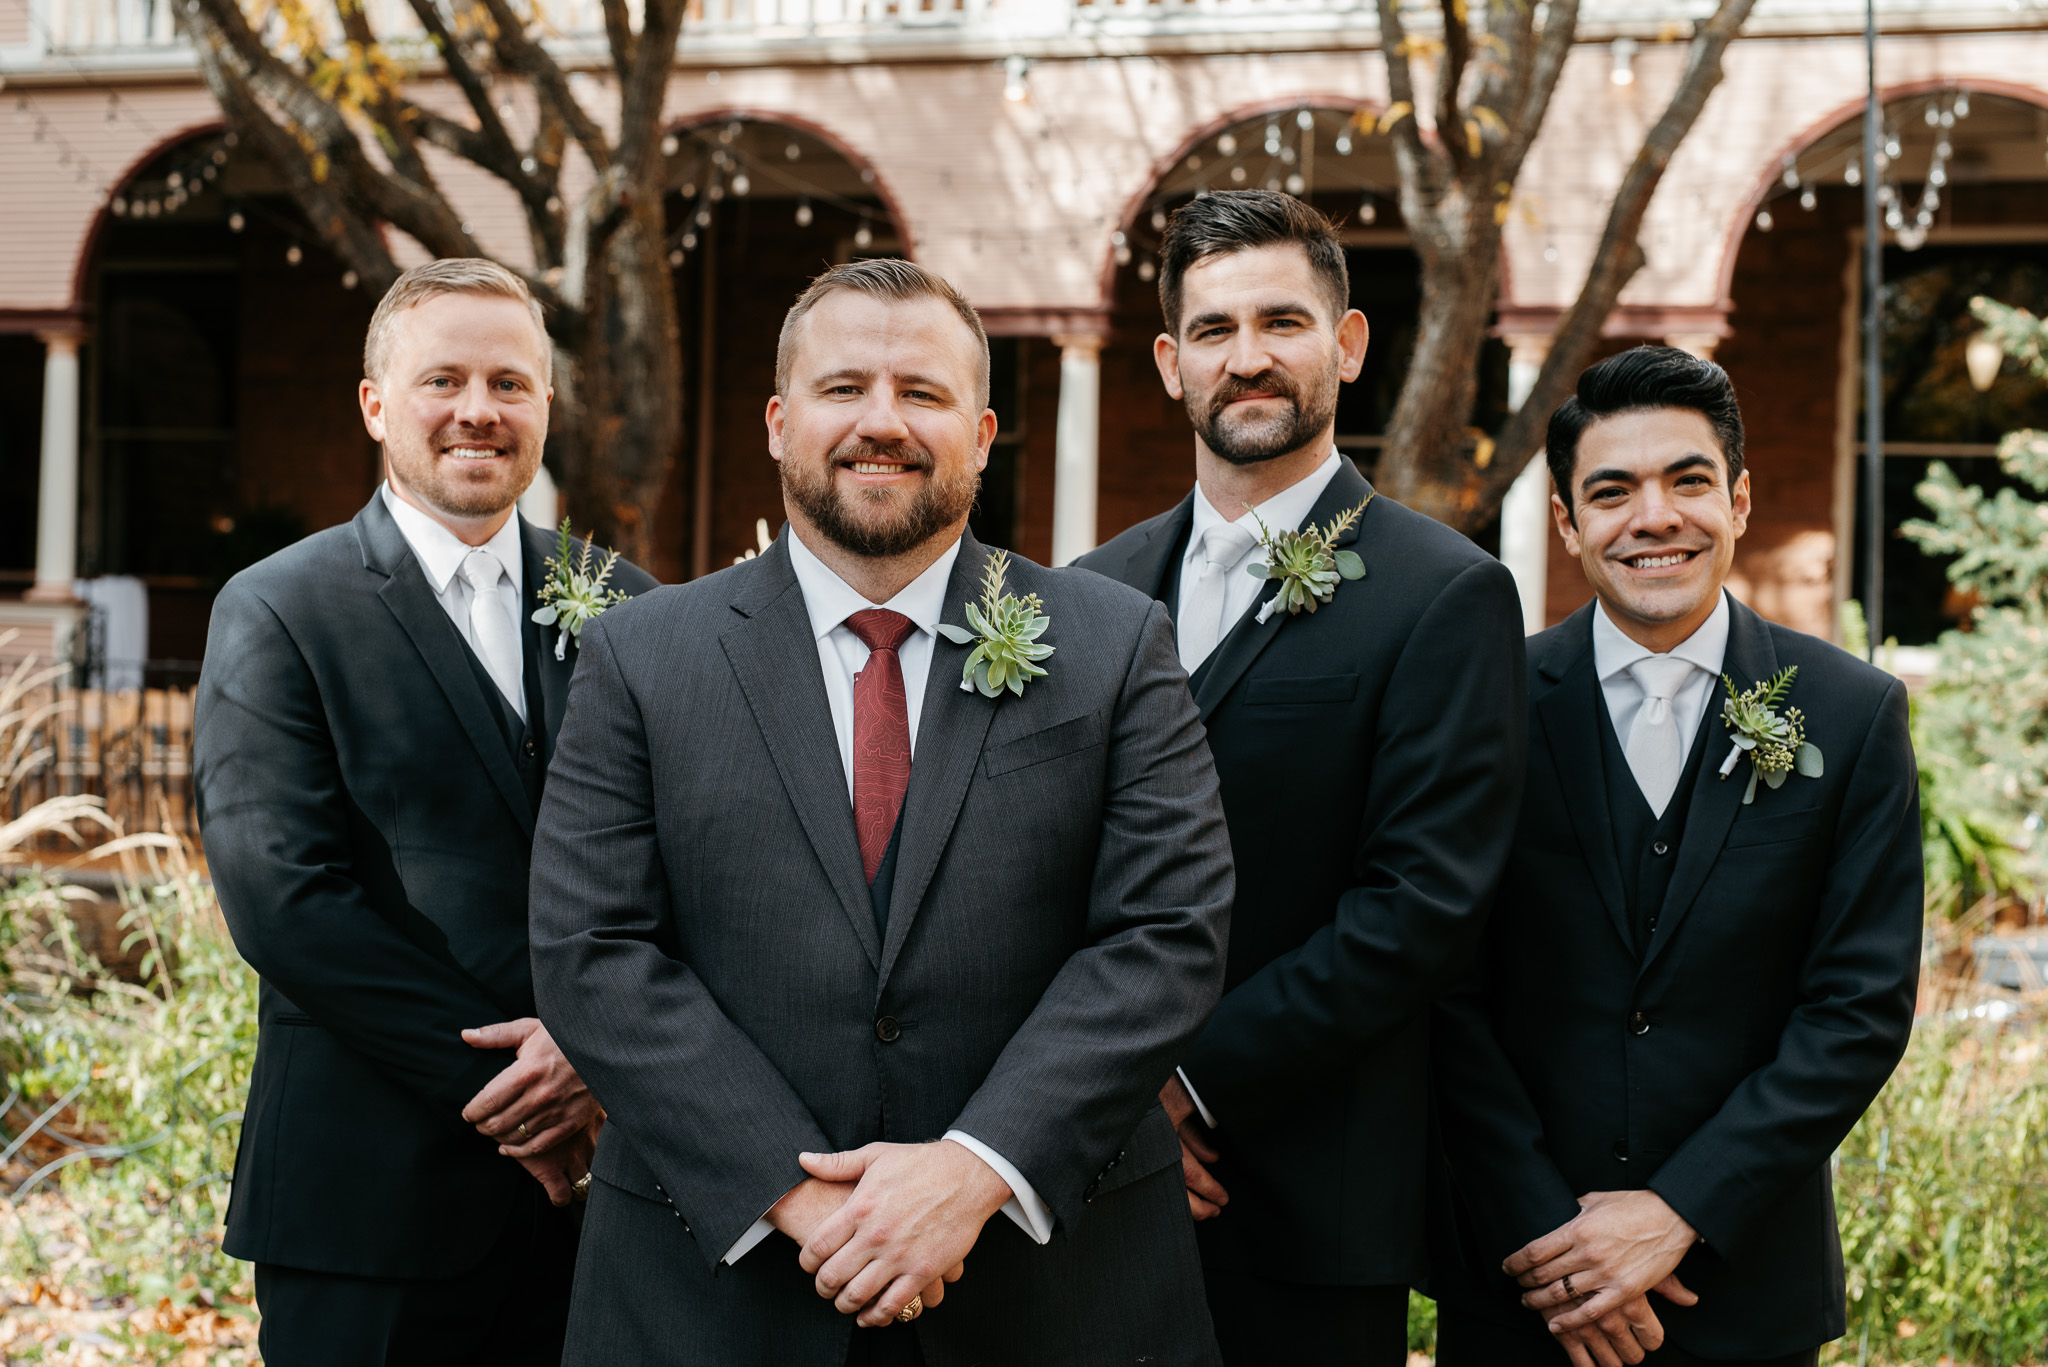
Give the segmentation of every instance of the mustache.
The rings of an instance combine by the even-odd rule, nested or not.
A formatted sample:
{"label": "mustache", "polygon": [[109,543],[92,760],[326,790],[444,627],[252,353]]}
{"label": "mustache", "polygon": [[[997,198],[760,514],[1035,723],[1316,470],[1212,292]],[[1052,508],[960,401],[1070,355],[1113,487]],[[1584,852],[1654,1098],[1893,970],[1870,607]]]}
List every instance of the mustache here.
{"label": "mustache", "polygon": [[883,443],[859,439],[835,447],[829,459],[832,465],[864,461],[883,461],[905,464],[929,474],[935,467],[936,461],[929,452],[911,443]]}
{"label": "mustache", "polygon": [[1299,390],[1295,383],[1276,370],[1269,370],[1249,378],[1225,376],[1210,395],[1209,412],[1212,419],[1220,415],[1229,404],[1254,395],[1284,398],[1299,406]]}
{"label": "mustache", "polygon": [[435,430],[430,439],[430,446],[436,450],[457,445],[488,447],[502,451],[512,451],[516,446],[503,435],[487,435],[462,425]]}

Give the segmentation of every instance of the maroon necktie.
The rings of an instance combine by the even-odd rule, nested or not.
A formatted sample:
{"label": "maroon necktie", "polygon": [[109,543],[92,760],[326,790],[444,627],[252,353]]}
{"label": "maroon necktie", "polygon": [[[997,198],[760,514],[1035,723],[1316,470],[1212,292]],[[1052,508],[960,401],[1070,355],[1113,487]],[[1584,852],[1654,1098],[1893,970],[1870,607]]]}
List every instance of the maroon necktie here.
{"label": "maroon necktie", "polygon": [[871,652],[865,667],[855,676],[853,727],[853,799],[858,841],[866,878],[872,884],[896,824],[911,773],[912,751],[904,680],[898,649],[916,627],[905,615],[886,609],[868,609],[849,615],[846,624]]}

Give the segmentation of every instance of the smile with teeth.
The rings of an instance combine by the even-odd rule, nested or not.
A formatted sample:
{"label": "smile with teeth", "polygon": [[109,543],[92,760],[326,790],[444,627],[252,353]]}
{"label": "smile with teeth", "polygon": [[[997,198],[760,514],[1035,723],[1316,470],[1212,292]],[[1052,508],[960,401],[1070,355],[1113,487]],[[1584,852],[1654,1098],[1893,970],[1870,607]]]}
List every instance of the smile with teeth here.
{"label": "smile with teeth", "polygon": [[445,454],[455,458],[468,460],[493,458],[505,453],[496,448],[464,445],[447,448]]}
{"label": "smile with teeth", "polygon": [[903,464],[863,461],[848,462],[848,468],[859,474],[882,475],[898,473],[914,468]]}
{"label": "smile with teeth", "polygon": [[1677,565],[1685,562],[1694,557],[1698,552],[1692,551],[1678,551],[1647,554],[1626,558],[1624,563],[1638,569],[1659,569]]}

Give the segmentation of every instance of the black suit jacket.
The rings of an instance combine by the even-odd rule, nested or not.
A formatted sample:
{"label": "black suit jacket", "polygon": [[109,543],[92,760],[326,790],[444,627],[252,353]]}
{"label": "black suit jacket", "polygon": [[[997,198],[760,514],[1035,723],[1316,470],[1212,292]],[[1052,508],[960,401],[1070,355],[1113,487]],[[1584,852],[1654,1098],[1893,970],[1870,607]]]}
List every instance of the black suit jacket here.
{"label": "black suit jacket", "polygon": [[[1220,985],[1232,878],[1214,768],[1158,605],[1098,577],[1010,561],[1009,591],[1041,595],[1055,652],[1020,697],[961,690],[966,647],[936,641],[901,819],[886,927],[872,906],[810,619],[785,538],[757,559],[619,608],[589,629],[545,804],[533,869],[535,982],[544,1019],[610,1113],[598,1153],[568,1353],[572,1362],[830,1364],[844,1362],[852,1321],[817,1296],[790,1240],[775,1234],[730,1267],[720,1258],[776,1200],[803,1180],[798,1153],[937,1139],[958,1127],[1018,1167],[1057,1221],[1050,1245],[1034,1246],[1000,1214],[982,1232],[963,1279],[915,1329],[931,1364],[1205,1364],[1215,1357],[1173,1134],[1156,1100],[1160,1084],[1213,1007]],[[963,604],[978,597],[987,552],[966,536],[950,577],[942,621],[964,626]]]}
{"label": "black suit jacket", "polygon": [[[1381,496],[1340,540],[1364,559],[1366,578],[1341,582],[1328,606],[1260,624],[1249,610],[1194,676],[1194,693],[1217,760],[1238,879],[1225,995],[1209,1025],[1180,1062],[1217,1122],[1218,1176],[1232,1198],[1223,1214],[1198,1226],[1206,1261],[1306,1283],[1363,1285],[1408,1283],[1423,1275],[1427,1007],[1472,946],[1503,859],[1520,786],[1526,732],[1519,600],[1509,571],[1462,536]],[[1192,494],[1178,508],[1129,530],[1077,562],[1163,598],[1173,582],[1192,518]],[[1310,514],[1320,525],[1359,503],[1371,487],[1347,460]]]}
{"label": "black suit jacket", "polygon": [[1801,1352],[1844,1332],[1844,1282],[1828,1165],[1831,1154],[1896,1066],[1912,1024],[1920,949],[1922,898],[1917,783],[1903,684],[1823,641],[1771,624],[1734,602],[1724,671],[1742,690],[1792,664],[1800,670],[1783,705],[1798,707],[1826,765],[1821,779],[1794,776],[1743,806],[1747,767],[1718,776],[1731,742],[1719,719],[1725,686],[1716,684],[1687,820],[1647,950],[1634,949],[1607,800],[1598,728],[1608,725],[1595,671],[1590,605],[1530,644],[1532,743],[1528,784],[1503,885],[1475,970],[1438,1008],[1437,1093],[1453,1208],[1434,1291],[1443,1299],[1495,1316],[1524,1316],[1498,1263],[1576,1214],[1575,1197],[1591,1190],[1654,1189],[1704,1236],[1678,1269],[1701,1302],[1690,1310],[1651,1298],[1674,1343],[1705,1358],[1752,1359]]}
{"label": "black suit jacket", "polygon": [[[509,1052],[471,1049],[461,1029],[534,1014],[526,926],[527,873],[539,786],[565,706],[576,652],[555,660],[555,631],[526,624],[529,727],[510,733],[486,676],[438,601],[379,493],[350,524],[320,532],[234,576],[216,600],[195,710],[195,777],[205,849],[224,915],[240,952],[262,977],[258,1050],[239,1150],[225,1248],[235,1257],[320,1271],[387,1277],[449,1276],[482,1258],[533,1179],[460,1118],[461,1107],[511,1060]],[[522,521],[528,613],[555,537]],[[630,593],[654,586],[650,577],[622,560],[611,582]]]}

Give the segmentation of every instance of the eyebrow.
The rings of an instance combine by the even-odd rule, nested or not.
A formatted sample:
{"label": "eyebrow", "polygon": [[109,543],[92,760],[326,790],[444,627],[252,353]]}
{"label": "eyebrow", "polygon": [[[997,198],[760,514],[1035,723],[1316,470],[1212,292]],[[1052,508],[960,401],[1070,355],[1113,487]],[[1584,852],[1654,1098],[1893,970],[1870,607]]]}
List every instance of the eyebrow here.
{"label": "eyebrow", "polygon": [[[851,380],[866,383],[872,382],[876,376],[876,371],[848,367],[820,376],[815,382],[818,387],[826,387]],[[953,387],[941,378],[918,374],[912,374],[895,377],[900,385],[917,388],[934,390],[950,394]]]}
{"label": "eyebrow", "polygon": [[[1297,301],[1285,300],[1264,306],[1257,310],[1256,317],[1263,318],[1298,316],[1317,317],[1315,310],[1311,305]],[[1190,333],[1205,327],[1235,321],[1235,315],[1217,311],[1210,311],[1191,318],[1184,324],[1184,333]]]}
{"label": "eyebrow", "polygon": [[[1634,472],[1614,467],[1603,467],[1591,471],[1581,481],[1580,488],[1583,493],[1597,484],[1610,482],[1633,483],[1636,477]],[[1711,470],[1719,469],[1713,458],[1699,452],[1690,452],[1666,466],[1662,472],[1666,476],[1676,475],[1687,470],[1704,466]]]}

